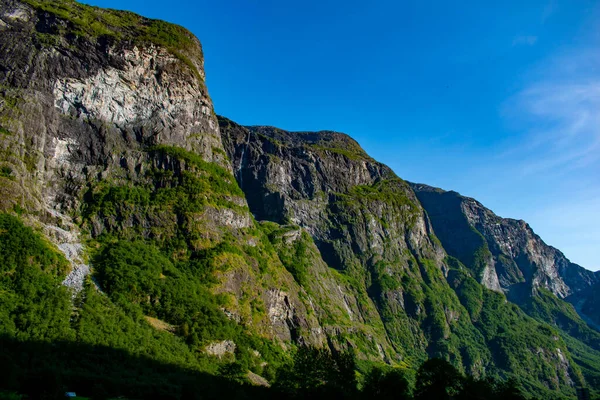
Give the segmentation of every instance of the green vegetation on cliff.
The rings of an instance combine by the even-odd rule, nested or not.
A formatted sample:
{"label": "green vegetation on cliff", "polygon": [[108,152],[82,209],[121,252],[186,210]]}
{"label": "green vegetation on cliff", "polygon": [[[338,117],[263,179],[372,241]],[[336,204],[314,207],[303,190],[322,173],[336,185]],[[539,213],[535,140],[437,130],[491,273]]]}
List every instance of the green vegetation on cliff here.
{"label": "green vegetation on cliff", "polygon": [[187,65],[194,74],[202,81],[202,77],[197,66],[191,60],[195,57],[202,58],[202,53],[199,43],[192,33],[180,26],[162,21],[145,18],[130,12],[98,8],[82,4],[72,0],[55,0],[51,1],[29,0],[22,0],[41,12],[49,13],[67,22],[67,24],[58,30],[40,34],[41,42],[51,45],[57,45],[58,35],[74,34],[80,36],[94,39],[105,38],[115,41],[128,41],[138,44],[153,44],[165,48]]}
{"label": "green vegetation on cliff", "polygon": [[[270,343],[242,333],[240,326],[227,320],[210,303],[215,299],[209,293],[201,294],[204,286],[198,285],[193,289],[195,273],[184,279],[181,272],[154,247],[138,242],[121,241],[105,248],[96,258],[97,277],[108,296],[101,294],[90,280],[75,300],[76,308],[71,307],[71,293],[59,284],[64,275],[67,263],[52,247],[16,218],[0,213],[0,253],[7,262],[0,288],[3,294],[0,340],[4,349],[0,354],[2,361],[2,388],[26,392],[34,396],[59,394],[67,389],[94,396],[126,395],[149,398],[160,393],[171,398],[188,398],[190,391],[199,390],[205,395],[229,393],[232,398],[251,395],[260,397],[291,398],[308,393],[328,393],[336,398],[378,395],[395,383],[383,377],[388,374],[395,379],[403,376],[377,370],[368,373],[362,395],[358,391],[354,376],[355,365],[352,357],[345,353],[331,355],[323,350],[301,349],[289,367],[290,360],[281,354],[278,359],[268,358],[269,354],[282,353]],[[282,365],[278,373],[267,374],[276,384],[272,391],[266,392],[236,383],[240,379],[244,382],[246,369],[258,371],[259,366],[251,362],[256,356],[246,349],[258,350],[272,366]],[[204,338],[234,338],[239,347],[235,354],[236,364],[220,362],[194,349]],[[203,319],[201,325],[189,320],[189,335],[181,334],[183,341],[171,333],[154,330],[146,321],[146,315],[173,317],[195,315]],[[417,387],[422,391],[431,384],[417,380]],[[231,383],[211,376],[206,373],[224,375]],[[463,377],[457,376],[456,388],[462,388]],[[406,394],[411,394],[410,386],[406,380]],[[36,362],[35,369],[25,359]],[[37,385],[28,385],[35,380]]]}
{"label": "green vegetation on cliff", "polygon": [[99,8],[82,4],[72,0],[56,0],[52,1],[22,0],[39,11],[50,13],[72,24],[70,28],[83,35],[95,37],[106,36],[113,37],[117,39],[133,39],[150,42],[171,49],[185,50],[198,45],[194,36],[186,29],[176,25],[159,20],[151,20],[130,12]]}
{"label": "green vegetation on cliff", "polygon": [[[71,294],[66,287],[60,285],[68,265],[65,259],[38,235],[12,215],[0,214],[0,255],[3,260],[0,281],[0,331],[2,367],[6,374],[1,374],[2,388],[16,389],[39,377],[59,378],[89,394],[94,386],[86,387],[87,382],[114,387],[105,389],[114,395],[123,393],[122,383],[139,378],[139,386],[148,385],[141,393],[152,393],[152,387],[167,386],[172,376],[153,373],[146,376],[141,371],[151,369],[150,364],[142,366],[142,361],[133,361],[138,356],[156,363],[170,364],[190,371],[183,374],[192,377],[195,371],[214,369],[207,357],[191,352],[184,342],[171,334],[157,331],[147,324],[142,313],[135,313],[131,305],[116,304],[98,292],[95,286],[89,282],[73,302],[79,307],[73,308]],[[39,380],[38,386],[48,384],[45,378]],[[133,370],[127,369],[137,362]],[[118,360],[130,360],[122,364]],[[102,371],[112,371],[105,375]]]}
{"label": "green vegetation on cliff", "polygon": [[[242,371],[250,370],[269,379],[285,357],[281,348],[268,340],[266,330],[259,336],[252,326],[265,328],[266,318],[261,279],[240,289],[244,291],[243,299],[222,288],[224,278],[230,274],[255,274],[259,272],[271,275],[272,279],[282,279],[275,263],[277,259],[267,240],[238,200],[242,194],[231,173],[180,148],[161,146],[150,149],[147,156],[155,166],[147,172],[148,185],[116,186],[107,181],[90,188],[84,199],[83,224],[96,232],[92,244],[95,249],[92,259],[98,281],[114,304],[138,317],[146,316],[158,319],[172,325],[176,334],[184,339],[192,351],[202,352],[204,347],[214,341],[232,340],[236,345],[236,352],[228,357]],[[153,221],[154,226],[150,228],[136,221]],[[235,318],[225,316],[224,309],[237,313]],[[253,247],[246,245],[253,238],[258,239]],[[247,319],[248,325],[244,326],[239,319]],[[256,272],[251,267],[256,263],[258,268]]]}
{"label": "green vegetation on cliff", "polygon": [[[456,291],[461,301],[469,311],[472,322],[484,336],[487,344],[495,359],[502,361],[496,366],[502,369],[518,371],[519,375],[529,377],[524,381],[528,390],[533,393],[539,393],[545,389],[539,382],[547,380],[549,376],[554,376],[552,389],[558,389],[567,382],[572,381],[580,384],[583,380],[581,372],[570,357],[567,346],[560,337],[559,331],[547,324],[538,322],[528,316],[517,306],[507,301],[504,295],[483,288],[464,270],[452,270],[449,275],[449,282]],[[558,363],[563,358],[569,361],[570,367],[565,363],[562,370],[557,373],[548,361],[553,360]]]}
{"label": "green vegetation on cliff", "polygon": [[71,337],[70,324],[70,301],[67,289],[59,286],[61,280],[68,266],[67,262],[52,249],[49,244],[22,224],[18,219],[6,214],[0,214],[0,294],[0,334],[8,335],[18,338],[40,340],[53,340]]}

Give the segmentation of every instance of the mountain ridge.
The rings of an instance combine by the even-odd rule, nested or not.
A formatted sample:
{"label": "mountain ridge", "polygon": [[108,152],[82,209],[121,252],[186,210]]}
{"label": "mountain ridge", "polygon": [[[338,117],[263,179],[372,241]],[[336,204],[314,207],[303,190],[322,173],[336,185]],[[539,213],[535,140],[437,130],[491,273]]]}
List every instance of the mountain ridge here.
{"label": "mountain ridge", "polygon": [[[460,201],[460,207],[469,224],[477,230],[476,224],[485,225],[489,219],[488,225],[494,223],[507,230],[504,225],[514,227],[511,232],[523,231],[529,241],[535,242],[536,246],[542,247],[549,256],[538,264],[549,264],[560,263],[559,269],[546,274],[559,277],[563,281],[550,288],[547,282],[541,284],[561,298],[565,298],[596,283],[598,278],[597,274],[569,261],[559,249],[545,244],[542,240],[525,221],[499,217],[475,199],[463,196],[454,191],[446,191],[426,185],[411,183],[417,194],[423,202],[428,203],[427,196],[434,193],[443,197],[453,197]],[[494,251],[500,255],[510,256],[510,245],[504,245],[496,243]],[[457,204],[447,204],[443,209],[446,215],[450,213],[450,208]],[[482,232],[487,240],[494,240],[492,232]],[[511,283],[507,278],[501,289],[507,291]],[[430,215],[441,210],[432,208]],[[447,244],[453,247],[449,239]],[[490,268],[489,264],[483,268]],[[492,231],[488,226],[487,230]]]}

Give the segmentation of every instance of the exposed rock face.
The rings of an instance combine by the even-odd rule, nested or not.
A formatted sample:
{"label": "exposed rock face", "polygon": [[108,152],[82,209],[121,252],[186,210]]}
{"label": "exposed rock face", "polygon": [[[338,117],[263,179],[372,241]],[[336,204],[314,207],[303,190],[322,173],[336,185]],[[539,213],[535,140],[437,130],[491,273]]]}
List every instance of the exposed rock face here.
{"label": "exposed rock face", "polygon": [[294,318],[294,309],[290,302],[288,294],[278,289],[272,289],[266,293],[266,299],[267,313],[270,319],[274,322],[273,327],[279,337],[288,341],[298,338],[293,338],[292,335],[295,331],[295,326],[300,323],[302,323]]}
{"label": "exposed rock face", "polygon": [[[226,177],[232,167],[226,159],[212,102],[205,87],[202,51],[197,39],[184,29],[133,15],[91,8],[72,2],[68,6],[85,13],[93,13],[99,22],[107,12],[113,19],[128,18],[125,27],[110,27],[112,34],[96,35],[85,27],[22,1],[0,0],[0,123],[4,133],[0,136],[1,164],[11,169],[11,177],[0,177],[1,211],[12,211],[15,206],[25,210],[30,224],[40,227],[72,263],[72,270],[63,283],[79,292],[91,268],[83,259],[82,230],[95,238],[105,233],[132,238],[150,238],[163,241],[175,237],[185,222],[186,235],[196,237],[191,246],[198,249],[215,245],[232,235],[243,241],[256,240],[247,232],[256,229],[244,199],[236,193],[224,195],[200,194],[204,206],[184,216],[169,207],[151,207],[122,199],[110,210],[93,211],[105,194],[134,187],[152,197],[158,190],[178,187],[192,176],[210,181],[209,174],[224,168],[222,180],[236,189],[235,179]],[[252,293],[245,293],[247,302],[270,300],[269,293],[285,284],[289,287],[285,302],[275,301],[267,319],[259,321],[247,319],[243,322],[282,340],[301,340],[318,346],[324,340],[317,321],[306,316],[306,308],[298,296],[298,287],[281,264],[275,264],[267,280],[247,265],[245,271],[221,275],[219,291],[240,294],[238,281],[241,276],[251,276]],[[157,23],[177,40],[164,45],[143,30]],[[224,308],[224,312],[234,315],[237,311]],[[184,160],[190,153],[194,159]]]}
{"label": "exposed rock face", "polygon": [[[221,147],[217,124],[211,101],[202,82],[198,80],[195,71],[164,49],[150,43],[111,42],[107,39],[89,40],[85,38],[49,34],[66,24],[50,14],[35,10],[24,3],[5,0],[0,5],[6,26],[0,40],[0,58],[3,62],[0,77],[4,99],[12,99],[19,104],[20,115],[5,106],[2,126],[14,135],[4,140],[4,149],[22,155],[22,162],[15,161],[14,170],[17,179],[25,182],[28,198],[23,202],[23,190],[16,190],[10,197],[13,203],[24,203],[35,210],[77,208],[79,194],[86,182],[99,176],[116,173],[125,177],[139,175],[141,146],[157,144],[177,145],[200,154],[208,161],[217,161],[221,158],[212,151]],[[202,66],[200,43],[194,65]],[[50,47],[41,40],[49,36],[57,43]]]}
{"label": "exposed rock face", "polygon": [[[370,159],[355,141],[343,134],[332,132],[317,132],[291,133],[271,127],[252,127],[244,128],[221,117],[220,124],[227,132],[224,140],[230,154],[235,175],[241,187],[245,192],[252,211],[259,220],[271,220],[277,222],[289,221],[303,225],[317,233],[319,223],[327,206],[329,193],[341,193],[356,185],[368,185],[381,178],[394,176],[389,168]],[[353,155],[347,158],[344,153]]]}
{"label": "exposed rock face", "polygon": [[[215,159],[212,149],[221,147],[217,124],[206,89],[190,68],[166,50],[150,43],[136,45],[99,39],[95,41],[81,37],[57,34],[68,23],[19,1],[0,1],[0,17],[3,22],[0,43],[0,97],[3,101],[1,126],[10,134],[2,136],[3,160],[9,165],[18,184],[3,185],[2,210],[12,209],[16,205],[39,215],[38,221],[72,264],[73,269],[64,284],[79,292],[90,269],[81,258],[83,249],[77,228],[69,218],[79,206],[82,192],[89,183],[112,175],[132,179],[142,173],[143,158],[140,154],[143,146],[155,144],[172,144],[192,150],[211,161]],[[201,69],[203,64],[198,42],[194,65]],[[51,38],[54,46],[47,45],[43,40]]]}
{"label": "exposed rock face", "polygon": [[236,349],[236,344],[232,341],[226,340],[224,341],[211,343],[205,347],[205,351],[207,354],[221,358],[227,355],[233,355]]}
{"label": "exposed rock face", "polygon": [[[107,57],[118,60],[119,67],[106,67],[100,70],[94,75],[83,78],[58,78],[54,84],[53,90],[55,107],[65,114],[79,118],[101,120],[113,124],[121,130],[134,125],[133,130],[141,131],[142,139],[165,144],[172,144],[188,147],[210,159],[213,147],[219,148],[219,142],[215,139],[217,131],[210,100],[196,81],[178,67],[179,60],[165,49],[151,45],[146,48],[121,49],[107,48]],[[143,130],[144,125],[153,127],[145,136]],[[134,127],[142,122],[142,126]]]}
{"label": "exposed rock face", "polygon": [[598,281],[598,277],[592,272],[570,262],[559,250],[547,245],[537,236],[526,222],[499,217],[474,199],[461,196],[455,192],[447,192],[421,184],[413,184],[412,186],[431,219],[435,231],[448,253],[458,259],[471,269],[485,286],[494,290],[502,289],[514,302],[521,303],[539,288],[550,290],[553,294],[562,299],[586,289]]}
{"label": "exposed rock face", "polygon": [[532,317],[559,327],[569,335],[581,341],[591,348],[588,353],[600,350],[600,319],[595,307],[599,284],[599,275],[570,262],[559,250],[545,244],[526,222],[499,217],[476,200],[462,196],[455,192],[448,192],[420,184],[411,184],[429,216],[436,234],[449,254],[462,262],[483,285],[493,290],[504,292],[509,300],[517,304]]}
{"label": "exposed rock face", "polygon": [[[288,221],[302,226],[312,235],[330,266],[343,270],[347,255],[342,251],[332,250],[336,246],[351,242],[353,247],[348,253],[382,253],[384,240],[389,232],[406,232],[406,237],[402,236],[400,242],[392,242],[390,246],[397,246],[397,253],[408,250],[419,252],[421,247],[429,245],[430,256],[439,261],[444,257],[443,250],[430,243],[428,235],[431,229],[411,189],[396,177],[388,167],[371,159],[354,140],[343,134],[332,132],[287,132],[273,127],[242,127],[222,117],[220,123],[224,141],[237,179],[245,193],[251,210],[258,220],[269,220],[280,223]],[[379,182],[384,182],[385,189],[406,197],[406,203],[399,206],[397,210],[382,202],[365,205],[374,208],[361,217],[367,218],[361,226],[335,226],[330,219],[343,205],[346,196],[354,187],[371,186]],[[397,211],[411,213],[410,230],[402,216],[392,215]],[[391,226],[383,227],[381,220],[387,221]],[[347,229],[360,229],[360,232],[352,232]]]}
{"label": "exposed rock face", "polygon": [[[342,336],[369,357],[389,362],[432,356],[451,357],[472,374],[483,374],[485,370],[502,366],[506,356],[495,350],[495,339],[481,336],[478,311],[469,312],[461,303],[470,306],[458,283],[455,293],[446,280],[449,267],[444,250],[435,236],[433,227],[413,190],[387,167],[369,158],[355,141],[343,134],[332,132],[289,132],[270,127],[243,127],[219,116],[220,130],[239,185],[245,193],[250,209],[257,219],[299,225],[274,230],[269,235],[284,264],[301,285],[327,334],[330,345],[340,345],[336,339]],[[563,364],[553,343],[541,352],[548,355],[544,362],[558,366],[551,385],[573,384],[572,376],[580,376],[570,363]],[[483,274],[490,285],[500,292],[500,284],[493,268]],[[469,345],[486,349],[481,352],[468,352],[464,341],[472,341]],[[522,350],[532,355],[539,352],[533,344]],[[475,302],[481,305],[490,294]]]}

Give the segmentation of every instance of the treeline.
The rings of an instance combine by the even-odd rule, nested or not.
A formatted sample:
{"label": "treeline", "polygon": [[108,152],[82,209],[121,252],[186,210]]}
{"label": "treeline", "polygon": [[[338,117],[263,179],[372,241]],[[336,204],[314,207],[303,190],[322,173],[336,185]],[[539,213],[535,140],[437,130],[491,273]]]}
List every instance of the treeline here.
{"label": "treeline", "polygon": [[278,398],[295,399],[346,399],[443,400],[447,399],[462,400],[526,400],[515,380],[502,381],[491,378],[478,379],[463,375],[447,361],[440,359],[431,359],[423,363],[416,372],[406,369],[383,366],[371,368],[364,376],[358,376],[354,357],[348,352],[332,353],[325,349],[301,348],[295,355],[293,364],[280,370],[273,388]]}
{"label": "treeline", "polygon": [[[280,368],[271,388],[251,386],[245,379],[246,373],[233,367],[223,376],[217,376],[156,361],[145,357],[133,356],[126,351],[69,342],[23,342],[0,336],[3,351],[0,360],[0,399],[56,399],[63,398],[65,391],[75,391],[80,395],[100,400],[112,398],[188,400],[203,399],[340,399],[357,400],[368,399],[423,400],[427,399],[482,400],[526,400],[515,381],[498,381],[491,379],[478,379],[464,376],[445,360],[429,359],[416,371],[385,366],[373,367],[363,375],[359,375],[353,354],[346,352],[331,352],[327,349],[300,348],[290,363]],[[1,389],[11,390],[7,392],[2,393]]]}

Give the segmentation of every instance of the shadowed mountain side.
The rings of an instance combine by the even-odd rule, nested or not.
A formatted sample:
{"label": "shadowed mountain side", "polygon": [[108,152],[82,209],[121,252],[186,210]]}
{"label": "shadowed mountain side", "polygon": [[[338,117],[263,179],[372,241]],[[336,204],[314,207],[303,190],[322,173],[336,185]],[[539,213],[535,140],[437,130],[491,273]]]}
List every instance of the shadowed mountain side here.
{"label": "shadowed mountain side", "polygon": [[[567,298],[567,301],[573,304],[576,310],[589,325],[600,331],[600,282],[599,282]],[[600,278],[600,270],[595,273],[596,278]]]}
{"label": "shadowed mountain side", "polygon": [[525,221],[499,217],[474,199],[462,196],[458,192],[447,191],[422,184],[410,184],[426,211],[437,235],[448,254],[460,260],[482,284],[491,289],[505,292],[511,301],[521,304],[540,289],[547,289],[559,298],[564,299],[571,295],[585,290],[598,281],[598,275],[570,261],[557,249],[547,245],[532,229]]}
{"label": "shadowed mountain side", "polygon": [[74,391],[80,396],[86,396],[96,398],[107,398],[118,396],[140,399],[215,399],[272,398],[270,392],[265,388],[251,386],[191,369],[185,369],[180,366],[159,362],[152,358],[135,356],[125,351],[103,346],[96,346],[66,341],[60,341],[51,343],[39,341],[20,341],[7,336],[0,336],[0,387],[6,389],[28,394],[32,398],[52,398],[67,391]]}

